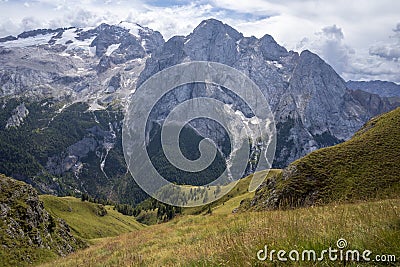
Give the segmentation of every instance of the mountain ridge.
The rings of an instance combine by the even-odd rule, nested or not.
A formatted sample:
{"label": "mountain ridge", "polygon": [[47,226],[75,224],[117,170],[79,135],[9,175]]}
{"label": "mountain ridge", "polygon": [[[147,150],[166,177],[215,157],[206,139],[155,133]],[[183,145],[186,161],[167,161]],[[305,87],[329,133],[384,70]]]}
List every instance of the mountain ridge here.
{"label": "mountain ridge", "polygon": [[368,81],[351,81],[351,80],[346,82],[347,85],[349,89],[354,90],[361,90],[370,93],[379,95],[383,97],[400,97],[400,85],[396,84],[397,83],[391,82],[378,80]]}
{"label": "mountain ridge", "polygon": [[[369,93],[358,95],[349,90],[341,77],[327,64],[315,54],[309,51],[300,52],[288,51],[267,34],[260,38],[246,37],[228,25],[214,19],[202,21],[188,36],[175,36],[165,42],[160,33],[139,25],[125,22],[115,25],[102,24],[96,27],[82,29],[70,28],[49,31],[41,30],[24,33],[20,39],[0,41],[0,102],[1,132],[0,148],[2,152],[2,172],[32,184],[42,192],[62,195],[88,193],[93,196],[134,204],[144,199],[146,195],[137,186],[128,172],[123,157],[120,135],[124,111],[131,95],[150,76],[170,66],[190,60],[209,60],[228,64],[250,77],[260,88],[268,100],[275,117],[278,133],[278,142],[274,166],[282,167],[316,149],[336,144],[346,140],[371,117],[399,105],[378,96],[372,97]],[[221,88],[202,85],[187,85],[172,93],[169,100],[161,100],[155,117],[162,120],[168,113],[168,108],[192,97],[210,96],[219,97],[225,103],[231,104],[238,100],[234,96],[225,94]],[[200,122],[192,127],[204,137],[225,138],[221,130]],[[36,36],[41,36],[33,43],[18,43]],[[238,102],[235,108],[244,109]],[[19,147],[28,147],[23,152]],[[16,168],[18,160],[22,163]]]}
{"label": "mountain ridge", "polygon": [[293,162],[278,175],[265,181],[257,190],[253,199],[241,204],[244,209],[256,210],[301,207],[325,204],[380,199],[395,198],[399,196],[400,173],[397,167],[399,161],[400,149],[398,142],[400,135],[400,108],[373,118],[367,123],[349,140],[338,145],[317,150]]}
{"label": "mountain ridge", "polygon": [[[187,36],[173,37],[166,42],[163,48],[154,53],[146,62],[146,66],[140,75],[137,84],[137,88],[148,78],[161,70],[179,63],[195,60],[209,60],[229,65],[245,73],[256,83],[267,98],[274,113],[278,128],[278,149],[274,166],[281,167],[285,166],[290,162],[318,148],[338,143],[347,139],[371,117],[378,112],[388,111],[388,107],[383,107],[377,111],[369,107],[369,101],[362,104],[352,95],[345,82],[331,67],[315,54],[304,50],[300,55],[296,52],[288,51],[276,43],[271,36],[267,35],[260,39],[253,37],[244,37],[236,31],[229,35],[227,25],[217,20],[205,20]],[[158,106],[160,110],[165,106],[176,105],[192,96],[207,96],[207,91],[218,92],[222,101],[230,104],[236,100],[230,96],[225,96],[221,89],[206,86],[196,86],[196,90],[189,86],[184,87],[174,94],[173,100],[169,99]],[[198,126],[197,130],[204,136],[210,136],[211,131],[218,132],[218,130]],[[166,116],[168,111],[160,111],[158,115],[161,120]],[[287,127],[293,134],[286,132]],[[302,77],[309,80],[303,82]],[[327,137],[321,141],[321,136]],[[214,29],[223,29],[218,32]]]}

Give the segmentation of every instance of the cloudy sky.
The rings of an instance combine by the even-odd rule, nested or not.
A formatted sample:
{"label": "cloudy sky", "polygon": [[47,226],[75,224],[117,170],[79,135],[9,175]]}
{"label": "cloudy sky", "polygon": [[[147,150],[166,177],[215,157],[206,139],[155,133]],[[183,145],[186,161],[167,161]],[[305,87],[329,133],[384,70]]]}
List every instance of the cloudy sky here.
{"label": "cloudy sky", "polygon": [[307,49],[317,53],[330,64],[344,79],[361,80],[381,79],[400,83],[400,1],[386,0],[367,1],[363,0],[339,0],[335,1],[301,0],[248,0],[244,1],[222,0],[201,0],[195,1],[173,0],[131,0],[127,1],[97,0],[33,0],[29,1],[13,0],[0,0],[0,36],[15,35],[25,30],[72,26],[83,27],[96,25],[102,22],[115,23],[125,20],[138,23],[161,32],[166,40],[174,35],[188,35],[203,19],[216,18],[232,26],[247,36],[261,37],[267,33],[272,35],[276,41],[290,50],[300,51]]}

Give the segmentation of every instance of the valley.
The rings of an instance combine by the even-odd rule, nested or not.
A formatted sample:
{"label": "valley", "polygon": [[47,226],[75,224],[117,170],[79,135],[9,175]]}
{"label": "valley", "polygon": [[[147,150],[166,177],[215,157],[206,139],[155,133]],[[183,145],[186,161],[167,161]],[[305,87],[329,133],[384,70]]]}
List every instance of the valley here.
{"label": "valley", "polygon": [[[316,52],[307,49],[296,51],[287,49],[266,32],[258,37],[245,35],[233,27],[217,19],[207,18],[183,35],[174,35],[167,39],[157,30],[133,22],[99,23],[90,27],[77,26],[27,30],[21,33],[0,38],[0,266],[283,266],[398,266],[400,258],[400,85],[390,81],[347,81]],[[187,66],[198,61],[207,63],[212,73],[219,73],[214,68],[219,64],[244,74],[261,95],[251,94],[250,83],[244,83],[244,96],[208,79],[180,84],[156,98],[155,103],[147,103],[160,89],[143,86],[153,77],[180,64]],[[324,251],[339,248],[339,240],[347,250],[370,251],[371,261],[354,259],[282,260],[277,258],[280,251]],[[222,122],[202,115],[186,120],[176,139],[163,143],[163,132],[173,110],[187,101],[191,101],[184,112],[191,115],[188,109],[212,111],[227,119],[228,127],[224,128]],[[192,163],[203,156],[202,145],[215,148],[215,155],[207,167],[196,172],[176,166],[167,156],[166,149],[178,143],[181,154]],[[245,150],[243,169],[234,169],[239,146]],[[156,171],[163,179],[158,191],[145,190],[138,178],[152,189],[159,186],[153,175]],[[141,177],[132,172],[131,163],[146,163],[147,158],[155,170],[136,164]],[[193,76],[182,68],[182,72],[161,81],[166,84],[178,76]],[[180,118],[176,117],[169,129],[174,133]],[[269,154],[273,156],[264,163],[268,170],[257,168]],[[257,109],[271,111],[267,116],[258,116]],[[211,99],[221,105],[216,108],[203,99]],[[245,97],[261,104],[254,109]],[[149,107],[147,113],[130,107]],[[220,174],[227,174],[222,181],[214,181]],[[262,180],[253,188],[256,176]],[[267,247],[274,259],[267,258]],[[143,129],[133,122],[143,122]],[[130,150],[129,143],[139,144]],[[266,257],[261,261],[258,256],[264,253]],[[379,255],[387,261],[378,262]],[[257,136],[255,128],[262,129]]]}
{"label": "valley", "polygon": [[[293,163],[283,170],[271,170],[266,177],[264,183],[253,193],[246,192],[252,176],[241,179],[229,194],[207,206],[182,209],[182,213],[166,223],[158,224],[113,238],[98,239],[92,246],[48,265],[66,266],[87,265],[99,266],[108,265],[149,266],[259,266],[270,263],[280,264],[276,261],[266,262],[258,260],[255,254],[266,245],[277,250],[311,250],[319,251],[334,246],[338,240],[344,237],[350,248],[361,250],[368,248],[376,256],[380,254],[398,256],[400,252],[398,245],[400,239],[399,180],[400,176],[397,172],[396,165],[399,161],[398,140],[400,133],[399,122],[400,108],[371,120],[349,141],[332,147],[319,150]],[[294,172],[292,166],[310,166],[308,171]],[[336,266],[338,262],[332,262],[327,258],[318,263],[328,266]],[[293,261],[289,265],[309,266],[310,262]],[[323,185],[313,182],[312,172],[318,173],[314,179],[323,179]],[[357,158],[353,153],[359,153],[365,149],[366,156]],[[358,266],[359,262],[351,261],[347,265]],[[360,172],[354,171],[353,166],[357,166]],[[338,164],[334,168],[328,164]],[[321,177],[323,169],[326,173]]]}

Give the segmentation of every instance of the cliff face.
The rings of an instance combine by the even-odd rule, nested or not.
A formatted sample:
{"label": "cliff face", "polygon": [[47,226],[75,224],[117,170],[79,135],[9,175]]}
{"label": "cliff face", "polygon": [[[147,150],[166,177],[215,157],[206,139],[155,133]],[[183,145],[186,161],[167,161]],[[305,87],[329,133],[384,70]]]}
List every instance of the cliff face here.
{"label": "cliff face", "polygon": [[348,81],[346,84],[348,88],[355,91],[359,90],[373,94],[376,94],[382,97],[400,97],[400,85],[397,84],[392,82],[376,80],[374,81]]}
{"label": "cliff face", "polygon": [[[305,50],[300,54],[287,50],[275,42],[271,36],[267,35],[259,39],[252,37],[245,37],[230,26],[216,20],[211,19],[202,22],[191,34],[185,37],[181,36],[170,38],[161,49],[157,51],[146,61],[146,65],[138,80],[138,85],[154,74],[166,68],[182,62],[193,61],[214,61],[228,65],[243,72],[255,82],[268,100],[271,108],[275,115],[275,121],[277,125],[278,142],[274,163],[275,167],[285,167],[291,162],[319,148],[336,144],[350,138],[374,113],[369,110],[368,103],[364,106],[352,95],[345,82],[333,69],[317,55]],[[184,86],[178,90],[171,97],[162,99],[158,107],[159,115],[158,119],[162,119],[166,116],[162,111],[187,99],[198,95],[211,97],[207,92],[216,92],[217,98],[225,103],[235,103],[236,99],[229,96],[223,90],[212,85],[202,86]],[[209,136],[211,132],[218,132],[213,126],[206,128],[200,126],[195,127],[202,135]]]}
{"label": "cliff face", "polygon": [[371,93],[357,89],[358,90],[351,91],[351,95],[364,107],[374,116],[387,112],[394,109],[400,105],[400,97],[397,96],[393,97],[384,97],[377,95],[379,94]]}
{"label": "cliff face", "polygon": [[69,226],[61,219],[52,217],[43,207],[43,203],[39,200],[37,192],[31,186],[19,181],[0,175],[0,265],[3,266],[18,266],[42,261],[47,258],[55,257],[57,255],[64,256],[86,245],[80,240],[75,238],[70,232]]}
{"label": "cliff face", "polygon": [[333,146],[315,151],[292,163],[279,174],[266,180],[257,190],[253,199],[242,203],[242,208],[257,210],[287,208],[331,203],[335,203],[373,199],[387,199],[399,197],[400,188],[400,172],[398,166],[400,151],[400,146],[398,141],[400,137],[400,108],[373,118],[360,129],[349,141]]}

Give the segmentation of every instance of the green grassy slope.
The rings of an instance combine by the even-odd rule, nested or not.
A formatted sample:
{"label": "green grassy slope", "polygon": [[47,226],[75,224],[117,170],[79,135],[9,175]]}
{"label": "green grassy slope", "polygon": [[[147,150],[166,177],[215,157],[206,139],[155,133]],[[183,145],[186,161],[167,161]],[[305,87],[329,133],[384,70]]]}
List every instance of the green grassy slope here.
{"label": "green grassy slope", "polygon": [[144,228],[143,224],[138,223],[133,216],[125,216],[115,210],[110,206],[101,206],[103,205],[87,202],[83,202],[79,199],[72,197],[58,197],[47,195],[41,195],[40,199],[44,202],[44,206],[49,213],[65,220],[70,227],[73,233],[78,236],[85,239],[91,239],[114,236],[124,233],[133,231]]}
{"label": "green grassy slope", "polygon": [[[212,186],[201,188],[206,191],[207,191],[209,198],[219,198],[211,203],[210,204],[180,209],[178,213],[186,215],[196,215],[209,213],[209,211],[214,212],[227,214],[231,213],[235,208],[239,207],[240,202],[245,199],[249,199],[254,196],[254,192],[248,192],[249,185],[254,175],[249,175],[249,176],[239,180],[237,183],[229,192],[225,193],[232,185],[219,186],[220,190],[218,191],[218,187]],[[138,216],[136,216],[136,220],[147,225],[152,225],[160,222],[164,222],[166,221],[159,218],[158,211],[160,203],[156,203],[159,205],[154,205],[155,200],[149,198],[141,203],[136,207],[142,209]],[[281,170],[275,169],[271,169],[267,176],[266,171],[261,171],[258,173],[267,178],[277,174],[281,172]],[[190,191],[197,189],[200,187],[186,185],[179,193],[183,193],[190,196],[191,195]]]}
{"label": "green grassy slope", "polygon": [[372,119],[349,140],[339,145],[315,151],[291,164],[278,177],[267,182],[257,192],[255,196],[255,208],[275,208],[289,206],[304,206],[334,202],[343,202],[374,199],[396,198],[400,196],[400,108]]}
{"label": "green grassy slope", "polygon": [[[219,213],[231,213],[233,209],[237,208],[243,199],[251,198],[254,196],[254,192],[248,192],[248,188],[253,176],[252,174],[249,176],[239,180],[235,187],[228,193],[219,199],[213,202],[208,205],[195,207],[191,208],[187,208],[183,209],[183,214],[192,215],[201,214],[205,214],[209,210],[208,206],[210,206],[213,213],[215,211]],[[268,173],[267,178],[277,174],[281,172],[281,170],[275,169],[271,169]],[[266,171],[260,171],[263,173]]]}
{"label": "green grassy slope", "polygon": [[[327,257],[321,262],[289,262],[285,264],[276,260],[272,261],[259,262],[256,257],[256,253],[266,245],[271,250],[277,250],[283,249],[288,252],[294,249],[301,251],[313,248],[318,253],[330,247],[335,248],[338,239],[343,238],[347,240],[349,249],[357,249],[361,251],[367,249],[372,251],[371,258],[378,254],[395,255],[399,260],[400,254],[400,222],[399,217],[400,199],[366,203],[326,206],[282,211],[248,212],[233,214],[218,214],[214,212],[210,215],[186,215],[178,217],[166,223],[154,225],[132,233],[128,233],[117,237],[103,239],[87,249],[78,252],[44,266],[293,266],[381,266],[376,261],[371,263],[330,261]],[[382,266],[397,266],[388,264]]]}

